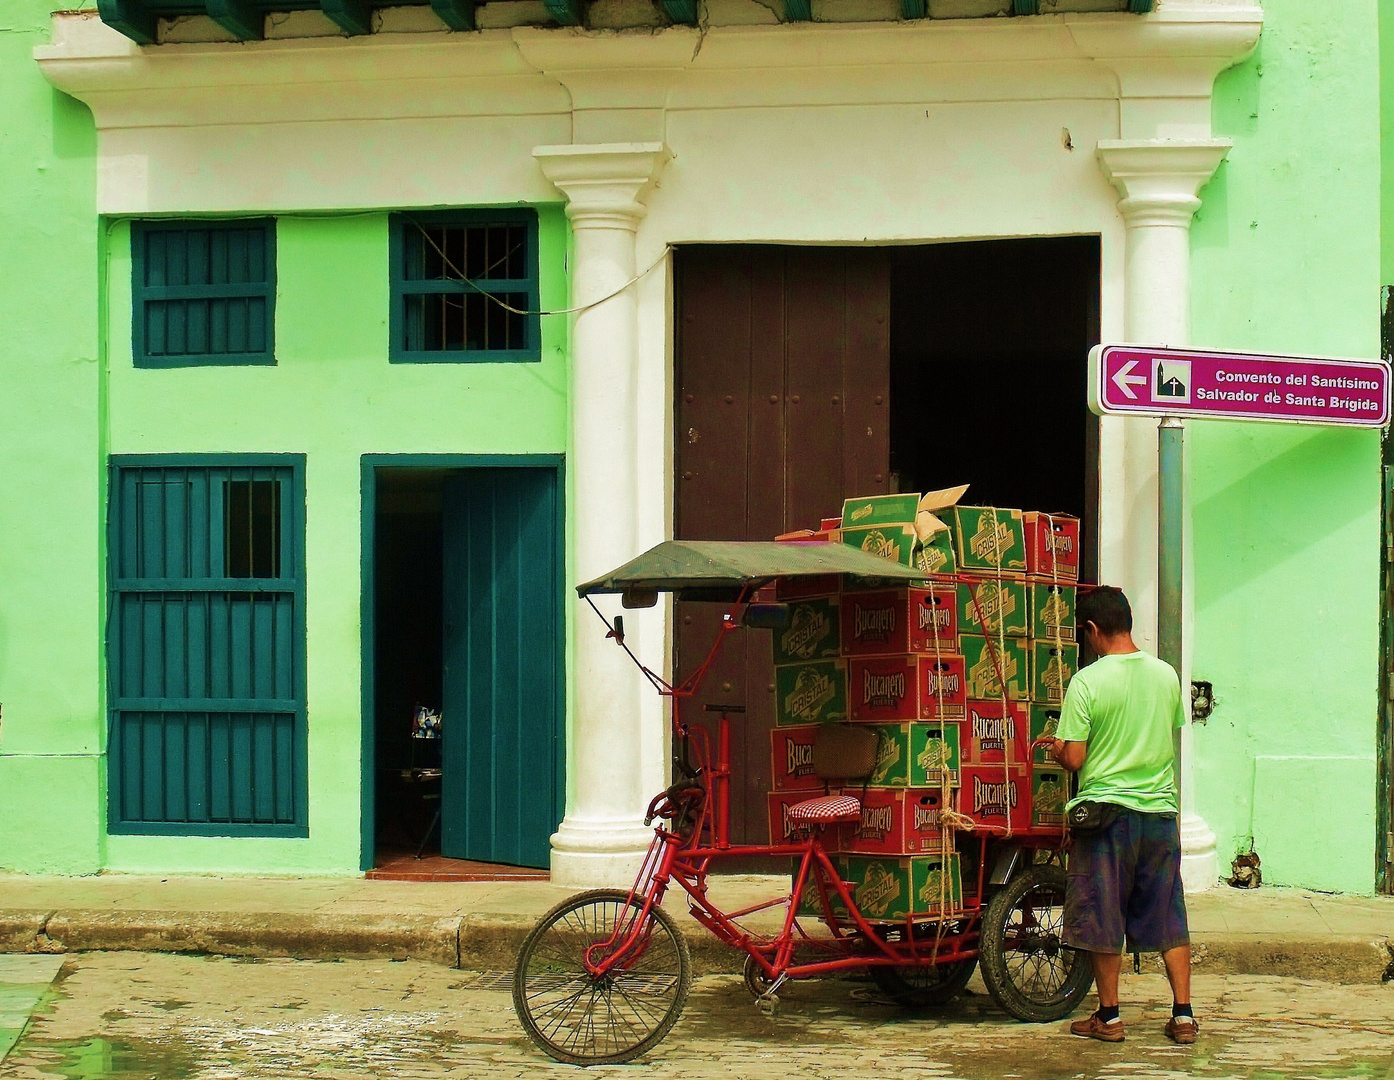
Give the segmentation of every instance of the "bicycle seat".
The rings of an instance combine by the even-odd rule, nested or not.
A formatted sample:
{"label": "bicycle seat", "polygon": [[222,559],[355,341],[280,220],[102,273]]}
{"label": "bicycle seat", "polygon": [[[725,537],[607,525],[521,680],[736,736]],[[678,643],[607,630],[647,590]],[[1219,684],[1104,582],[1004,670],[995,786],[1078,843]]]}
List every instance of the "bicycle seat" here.
{"label": "bicycle seat", "polygon": [[817,826],[846,822],[855,823],[860,822],[861,814],[861,804],[858,798],[847,795],[829,795],[804,801],[790,806],[787,811],[788,819],[796,823]]}

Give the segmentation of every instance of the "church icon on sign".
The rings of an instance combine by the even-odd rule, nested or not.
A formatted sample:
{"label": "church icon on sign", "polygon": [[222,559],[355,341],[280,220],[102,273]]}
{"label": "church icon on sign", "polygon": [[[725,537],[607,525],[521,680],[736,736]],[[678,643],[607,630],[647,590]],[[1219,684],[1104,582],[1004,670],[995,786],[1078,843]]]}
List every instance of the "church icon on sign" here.
{"label": "church icon on sign", "polygon": [[1188,403],[1191,399],[1191,361],[1169,360],[1158,359],[1155,363],[1152,384],[1152,398],[1157,401],[1183,402]]}

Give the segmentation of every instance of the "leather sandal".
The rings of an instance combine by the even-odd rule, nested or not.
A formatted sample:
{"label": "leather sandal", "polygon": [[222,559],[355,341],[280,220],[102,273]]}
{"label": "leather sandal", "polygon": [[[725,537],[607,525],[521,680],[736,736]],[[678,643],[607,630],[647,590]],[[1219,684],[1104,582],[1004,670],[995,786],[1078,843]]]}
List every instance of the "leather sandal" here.
{"label": "leather sandal", "polygon": [[1192,1017],[1179,1017],[1173,1016],[1166,1025],[1164,1030],[1167,1037],[1172,1041],[1179,1044],[1191,1044],[1195,1042],[1199,1029],[1198,1022]]}
{"label": "leather sandal", "polygon": [[1125,1038],[1124,1027],[1121,1019],[1111,1023],[1103,1022],[1096,1011],[1084,1019],[1072,1022],[1070,1026],[1071,1033],[1078,1036],[1091,1038],[1110,1043],[1122,1042]]}

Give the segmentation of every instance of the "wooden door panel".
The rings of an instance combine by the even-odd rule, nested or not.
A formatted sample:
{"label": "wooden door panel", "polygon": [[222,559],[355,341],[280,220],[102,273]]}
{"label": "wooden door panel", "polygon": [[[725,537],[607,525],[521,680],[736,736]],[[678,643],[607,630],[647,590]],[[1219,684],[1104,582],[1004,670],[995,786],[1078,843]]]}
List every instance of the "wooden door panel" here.
{"label": "wooden door panel", "polygon": [[787,528],[816,527],[821,517],[833,513],[843,496],[843,434],[841,396],[846,347],[845,326],[845,259],[840,249],[813,248],[790,253],[787,282],[786,385],[787,436],[785,466]]}
{"label": "wooden door panel", "polygon": [[842,414],[843,448],[843,490],[849,496],[887,492],[890,449],[889,395],[890,315],[890,261],[884,249],[852,249],[845,249],[847,258],[846,287],[847,343],[843,371]]}
{"label": "wooden door panel", "polygon": [[[676,483],[675,534],[680,539],[765,540],[790,529],[815,527],[850,495],[885,490],[889,461],[889,263],[878,249],[751,247],[683,248],[677,266],[675,454]],[[750,630],[726,648],[688,712],[688,720],[715,728],[701,709],[707,703],[742,704],[748,711],[733,723],[732,841],[755,843],[767,840],[766,795],[770,788],[769,731],[773,725],[774,683],[769,632]],[[720,605],[679,604],[675,630],[676,675],[687,676],[704,657],[720,625]]]}
{"label": "wooden door panel", "polygon": [[733,265],[727,260],[708,257],[699,261],[683,279],[689,283],[682,299],[681,334],[686,362],[680,367],[676,435],[678,489],[676,535],[688,539],[723,539],[745,528],[748,463],[747,457],[750,387],[749,338],[751,315],[749,263]]}
{"label": "wooden door panel", "polygon": [[563,784],[558,767],[564,710],[560,681],[560,547],[557,472],[541,468],[463,469],[446,483],[443,513],[443,584],[442,855],[541,868],[550,864],[550,836],[560,821]]}

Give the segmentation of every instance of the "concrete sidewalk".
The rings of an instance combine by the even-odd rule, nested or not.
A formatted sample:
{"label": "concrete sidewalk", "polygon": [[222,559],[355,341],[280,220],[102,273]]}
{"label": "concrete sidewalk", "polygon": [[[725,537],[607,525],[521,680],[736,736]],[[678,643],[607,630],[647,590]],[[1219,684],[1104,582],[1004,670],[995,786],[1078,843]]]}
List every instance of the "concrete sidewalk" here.
{"label": "concrete sidewalk", "polygon": [[[542,882],[399,882],[346,878],[145,877],[109,874],[74,879],[0,874],[0,952],[56,953],[86,950],[141,950],[254,956],[419,958],[473,970],[510,971],[521,940],[540,915],[573,891]],[[1221,886],[1188,901],[1198,969],[1215,974],[1279,975],[1351,983],[1378,983],[1391,968],[1394,899],[1328,895],[1272,886],[1245,892]],[[675,891],[664,902],[686,932],[700,972],[739,971],[743,956],[715,942],[686,912],[686,896]],[[711,895],[730,911],[780,894],[788,879],[742,876],[712,879]],[[754,929],[769,928],[771,914],[745,920]]]}

